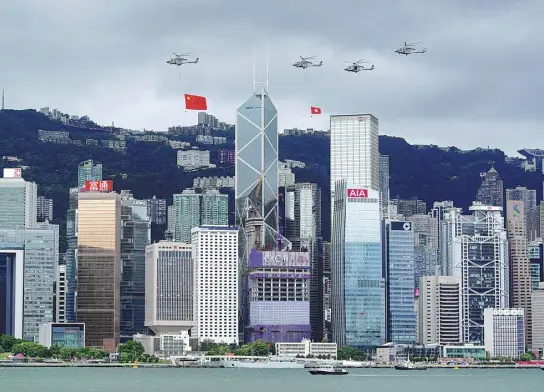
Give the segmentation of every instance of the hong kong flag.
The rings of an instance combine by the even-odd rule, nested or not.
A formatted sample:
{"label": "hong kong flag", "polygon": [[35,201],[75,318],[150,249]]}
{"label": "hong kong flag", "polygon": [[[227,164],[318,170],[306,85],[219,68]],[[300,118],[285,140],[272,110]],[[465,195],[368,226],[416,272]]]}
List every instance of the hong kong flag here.
{"label": "hong kong flag", "polygon": [[207,102],[205,97],[203,96],[199,96],[195,95],[185,94],[186,110],[207,110]]}
{"label": "hong kong flag", "polygon": [[321,108],[317,107],[313,107],[312,105],[311,110],[311,114],[321,114]]}

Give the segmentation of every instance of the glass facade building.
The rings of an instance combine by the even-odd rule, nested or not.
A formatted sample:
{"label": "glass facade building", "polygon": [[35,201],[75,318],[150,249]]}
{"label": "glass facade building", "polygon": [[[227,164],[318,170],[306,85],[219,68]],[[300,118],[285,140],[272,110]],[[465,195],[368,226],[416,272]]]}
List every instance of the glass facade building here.
{"label": "glass facade building", "polygon": [[380,200],[382,209],[382,213],[384,217],[389,217],[389,211],[390,189],[390,181],[389,160],[389,156],[385,155],[380,155],[379,160],[379,170],[380,192]]}
{"label": "glass facade building", "polygon": [[341,180],[335,184],[334,216],[331,251],[332,320],[333,340],[340,346],[350,346],[360,348],[375,347],[384,344],[386,339],[385,316],[385,282],[382,269],[381,212],[378,190],[373,190]]}
{"label": "glass facade building", "polygon": [[0,229],[0,279],[6,286],[0,285],[0,304],[4,305],[0,314],[0,329],[9,332],[16,337],[37,342],[39,335],[39,327],[41,323],[53,322],[54,316],[54,287],[59,255],[58,249],[59,231],[58,226],[43,223],[38,227],[30,229],[16,229],[12,230]]}
{"label": "glass facade building", "polygon": [[147,331],[144,325],[145,305],[145,247],[151,243],[151,224],[146,200],[137,200],[127,191],[122,191],[121,196],[121,290],[121,309],[120,314],[121,320],[120,327],[121,341],[131,340],[133,335]]}
{"label": "glass facade building", "polygon": [[86,324],[86,334],[85,338],[87,347],[115,347],[119,344],[120,322],[120,269],[121,263],[120,250],[121,232],[120,228],[121,220],[121,203],[120,196],[113,192],[106,193],[94,192],[80,192],[78,196],[77,277],[76,316],[77,322]]}
{"label": "glass facade building", "polygon": [[21,228],[31,228],[36,227],[37,221],[37,186],[35,183],[26,181],[19,177],[12,178],[0,178],[0,228],[10,229]]}
{"label": "glass facade building", "polygon": [[66,322],[75,322],[76,318],[75,311],[75,298],[77,287],[77,234],[78,198],[79,188],[70,188],[69,199],[69,203],[66,222],[66,233],[67,249],[65,254],[66,274]]}
{"label": "glass facade building", "polygon": [[258,232],[253,234],[254,238],[251,243],[247,243],[245,251],[246,263],[248,253],[254,244],[272,249],[277,248],[278,232],[277,227],[278,181],[278,150],[277,111],[268,94],[265,87],[259,89],[242,105],[238,108],[235,141],[236,158],[235,171],[236,218],[243,239],[248,238],[247,220],[257,219],[262,222]]}
{"label": "glass facade building", "polygon": [[39,330],[40,336],[39,343],[48,348],[54,345],[58,347],[67,348],[81,348],[85,347],[85,325],[80,323],[45,323],[40,325]]}
{"label": "glass facade building", "polygon": [[386,220],[384,224],[384,267],[386,279],[386,311],[387,341],[396,344],[412,344],[416,342],[416,327],[417,323],[415,310],[414,297],[415,288],[414,281],[414,234],[411,222],[393,221]]}

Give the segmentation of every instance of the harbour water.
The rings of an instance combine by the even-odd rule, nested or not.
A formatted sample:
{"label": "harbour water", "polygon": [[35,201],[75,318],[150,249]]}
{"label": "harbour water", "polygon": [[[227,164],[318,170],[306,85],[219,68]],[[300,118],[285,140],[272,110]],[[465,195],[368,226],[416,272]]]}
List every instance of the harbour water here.
{"label": "harbour water", "polygon": [[417,392],[435,391],[444,392],[526,392],[539,390],[544,379],[544,372],[539,369],[479,369],[475,370],[431,369],[426,371],[404,372],[387,369],[349,369],[349,375],[340,377],[328,376],[311,376],[306,369],[194,369],[172,368],[158,369],[86,368],[0,368],[0,392],[36,392],[100,392],[104,391],[127,392],[247,392],[336,392],[386,392],[390,391]]}

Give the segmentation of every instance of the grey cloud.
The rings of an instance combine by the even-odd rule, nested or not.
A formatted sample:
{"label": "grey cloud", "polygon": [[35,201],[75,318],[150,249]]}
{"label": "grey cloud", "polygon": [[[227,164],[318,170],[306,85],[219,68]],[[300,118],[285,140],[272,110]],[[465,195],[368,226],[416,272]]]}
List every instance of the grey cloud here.
{"label": "grey cloud", "polygon": [[[541,0],[464,0],[438,1],[428,0],[371,2],[358,0],[329,2],[279,0],[271,3],[252,1],[82,0],[78,2],[24,0],[0,5],[0,34],[6,38],[0,41],[0,87],[6,88],[8,106],[19,108],[50,106],[72,113],[87,114],[103,124],[115,120],[119,126],[165,130],[169,125],[193,122],[196,116],[183,110],[183,92],[208,96],[210,110],[222,119],[234,122],[236,109],[251,94],[253,47],[256,43],[263,73],[263,53],[268,43],[270,54],[270,93],[279,111],[280,129],[294,126],[328,128],[328,113],[371,112],[380,118],[381,132],[404,137],[410,142],[458,145],[464,148],[489,145],[502,148],[511,153],[524,146],[544,147],[541,131],[544,80],[540,67],[543,58],[544,36],[540,21],[544,6]],[[200,64],[184,66],[179,70],[164,63],[172,51],[189,51],[201,58]],[[392,51],[405,40],[422,42],[430,50],[425,55],[402,57]],[[376,70],[355,75],[344,72],[345,60],[355,61],[361,58],[367,59],[376,65]],[[303,71],[291,67],[298,55],[315,55],[324,61],[324,67]],[[324,116],[309,117],[309,105],[323,107]]]}

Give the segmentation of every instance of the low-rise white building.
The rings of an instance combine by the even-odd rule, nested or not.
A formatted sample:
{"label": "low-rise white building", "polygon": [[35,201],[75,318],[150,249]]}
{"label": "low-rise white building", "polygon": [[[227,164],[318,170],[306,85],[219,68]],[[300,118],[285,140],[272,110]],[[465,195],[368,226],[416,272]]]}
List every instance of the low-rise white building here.
{"label": "low-rise white building", "polygon": [[488,308],[484,310],[484,343],[486,350],[492,358],[497,357],[517,358],[525,352],[525,311],[521,308]]}
{"label": "low-rise white building", "polygon": [[288,357],[298,357],[296,356],[319,358],[326,358],[337,359],[337,344],[335,343],[312,342],[308,339],[304,339],[299,343],[276,343],[275,346],[277,356]]}
{"label": "low-rise white building", "polygon": [[157,336],[150,336],[138,334],[133,336],[133,340],[141,343],[144,348],[145,355],[146,354],[163,358],[168,358],[172,356],[179,356],[186,355],[191,350],[190,341],[190,337],[187,331],[181,331],[178,333],[164,333]]}

